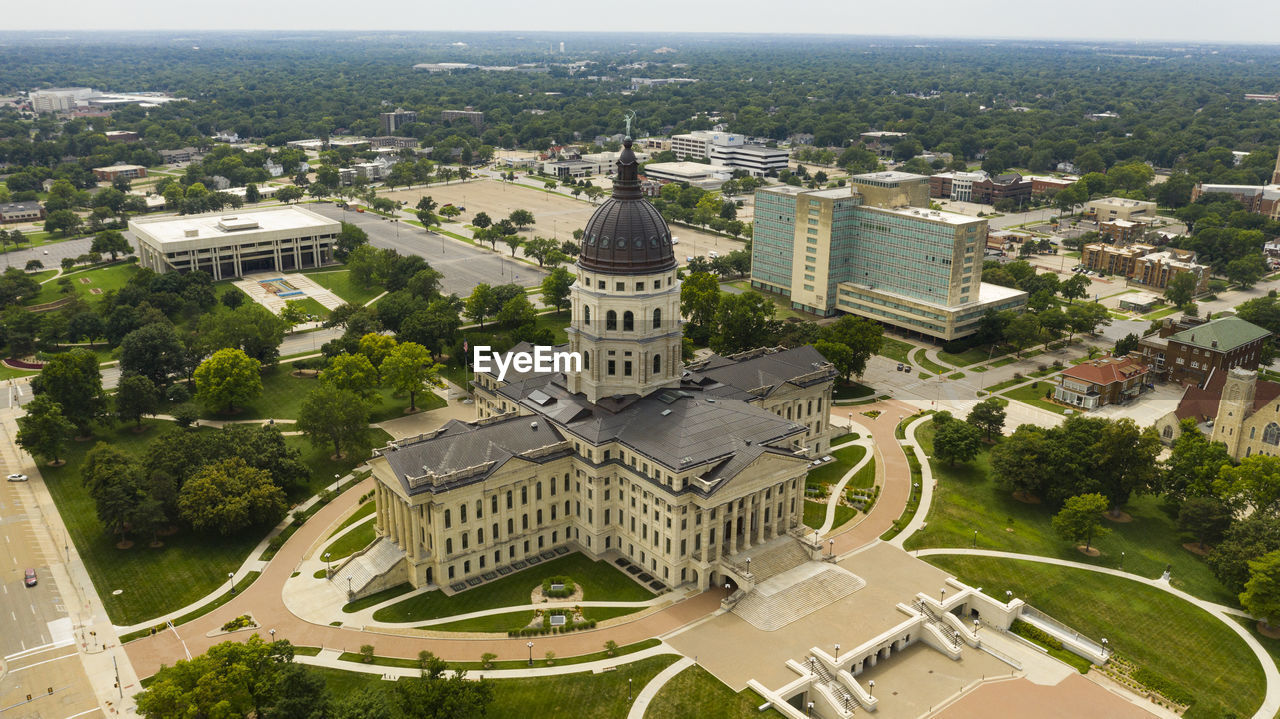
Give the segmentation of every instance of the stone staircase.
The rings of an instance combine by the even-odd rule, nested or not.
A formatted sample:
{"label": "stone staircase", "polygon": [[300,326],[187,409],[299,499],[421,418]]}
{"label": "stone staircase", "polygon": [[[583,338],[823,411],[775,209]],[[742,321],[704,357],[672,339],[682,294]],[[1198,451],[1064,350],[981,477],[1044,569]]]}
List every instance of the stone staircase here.
{"label": "stone staircase", "polygon": [[393,542],[384,537],[374,542],[371,546],[347,560],[335,573],[332,581],[336,587],[345,592],[349,590],[353,596],[360,597],[363,590],[376,580],[384,576],[405,560],[405,552]]}
{"label": "stone staircase", "polygon": [[756,584],[755,588],[738,602],[732,611],[761,631],[775,631],[849,595],[865,586],[865,580],[840,567],[817,561],[807,561],[801,565],[782,572]]}
{"label": "stone staircase", "polygon": [[962,642],[958,632],[943,619],[931,606],[917,598],[913,604],[913,608],[925,615],[927,623],[933,625],[954,649],[959,649]]}
{"label": "stone staircase", "polygon": [[793,537],[783,536],[745,552],[733,555],[733,566],[745,574],[747,566],[746,559],[751,558],[750,572],[757,584],[811,561],[808,550]]}

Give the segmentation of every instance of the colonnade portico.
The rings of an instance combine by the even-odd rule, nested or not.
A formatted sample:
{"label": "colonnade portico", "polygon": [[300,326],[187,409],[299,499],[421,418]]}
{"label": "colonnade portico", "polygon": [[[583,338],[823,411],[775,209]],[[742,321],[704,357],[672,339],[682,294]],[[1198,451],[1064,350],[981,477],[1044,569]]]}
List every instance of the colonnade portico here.
{"label": "colonnade portico", "polygon": [[698,545],[695,549],[695,559],[701,558],[700,589],[711,588],[711,576],[720,561],[730,561],[735,555],[784,535],[799,522],[796,509],[800,499],[800,485],[798,479],[791,479],[743,496],[703,509],[699,517],[701,525],[697,537]]}

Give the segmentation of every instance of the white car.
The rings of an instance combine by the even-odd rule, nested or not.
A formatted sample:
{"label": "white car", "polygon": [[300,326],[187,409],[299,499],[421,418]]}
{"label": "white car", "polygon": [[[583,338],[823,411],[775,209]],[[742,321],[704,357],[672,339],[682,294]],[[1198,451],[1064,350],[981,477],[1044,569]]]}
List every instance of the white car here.
{"label": "white car", "polygon": [[678,237],[673,236],[671,240],[672,244],[675,245],[679,244],[680,241]]}
{"label": "white car", "polygon": [[711,258],[716,258],[718,257],[718,253],[713,250],[708,252],[708,256]]}
{"label": "white car", "polygon": [[12,482],[23,482],[28,481],[27,475],[19,473],[14,473],[7,476],[7,481]]}

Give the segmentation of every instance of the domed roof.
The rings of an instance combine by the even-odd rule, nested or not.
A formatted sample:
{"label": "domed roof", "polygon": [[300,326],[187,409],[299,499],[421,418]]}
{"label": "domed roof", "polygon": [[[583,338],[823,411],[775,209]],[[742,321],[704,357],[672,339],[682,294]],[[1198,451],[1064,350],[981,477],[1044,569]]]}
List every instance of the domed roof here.
{"label": "domed roof", "polygon": [[596,209],[584,228],[579,265],[584,269],[613,274],[651,274],[675,269],[676,264],[669,227],[657,209],[642,197],[638,175],[638,165],[632,148],[632,141],[629,137],[624,140],[624,148],[617,163],[618,171],[614,181],[612,197]]}

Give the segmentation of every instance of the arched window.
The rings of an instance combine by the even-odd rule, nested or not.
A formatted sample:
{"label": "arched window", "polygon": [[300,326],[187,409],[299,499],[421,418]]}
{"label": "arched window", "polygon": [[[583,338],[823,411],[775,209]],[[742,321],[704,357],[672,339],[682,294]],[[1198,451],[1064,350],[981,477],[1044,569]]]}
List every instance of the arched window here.
{"label": "arched window", "polygon": [[606,330],[617,330],[617,315],[615,310],[608,310],[606,317]]}
{"label": "arched window", "polygon": [[1163,438],[1168,439],[1172,439],[1173,435],[1173,431],[1172,426],[1167,425],[1162,429],[1162,434]]}
{"label": "arched window", "polygon": [[444,509],[444,524],[446,529],[451,528],[451,511],[448,509]]}
{"label": "arched window", "polygon": [[655,308],[653,312],[652,323],[652,329],[659,329],[661,324],[661,308]]}
{"label": "arched window", "polygon": [[583,363],[583,370],[590,370],[590,355],[589,351],[585,351],[582,353]]}
{"label": "arched window", "polygon": [[1262,441],[1265,443],[1273,445],[1280,445],[1280,425],[1273,422],[1268,424],[1264,430]]}
{"label": "arched window", "polygon": [[623,318],[623,331],[634,331],[634,314],[630,311],[625,311]]}
{"label": "arched window", "polygon": [[591,325],[591,312],[589,306],[584,305],[583,309],[584,311],[584,325]]}
{"label": "arched window", "polygon": [[654,376],[660,375],[661,371],[661,354],[655,354],[653,358],[653,367],[652,372]]}

